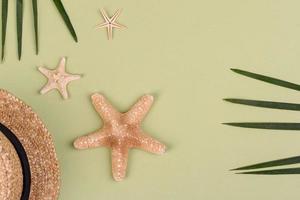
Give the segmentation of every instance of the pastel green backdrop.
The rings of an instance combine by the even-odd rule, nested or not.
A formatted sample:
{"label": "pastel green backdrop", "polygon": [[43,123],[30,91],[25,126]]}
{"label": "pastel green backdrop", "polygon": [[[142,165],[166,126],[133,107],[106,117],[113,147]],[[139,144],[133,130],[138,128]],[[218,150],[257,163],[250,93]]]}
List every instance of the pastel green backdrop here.
{"label": "pastel green backdrop", "polygon": [[[53,135],[60,163],[62,180],[60,200],[102,199],[111,200],[130,200],[134,199],[155,200],[203,199],[208,200],[226,199],[237,200],[299,198],[300,176],[260,176],[236,175],[228,170],[235,167],[299,154],[300,136],[299,132],[252,130],[222,126],[221,122],[236,121],[286,121],[297,122],[300,118],[297,112],[270,110],[234,105],[221,101],[225,97],[237,97],[299,102],[300,94],[296,92],[248,79],[230,72],[229,67],[236,67],[300,83],[300,15],[299,10],[300,2],[296,0],[218,0],[195,0],[183,1],[161,0],[143,1],[137,0],[127,1],[115,0],[63,1],[78,34],[79,43],[73,42],[52,1],[39,1],[40,21],[40,55],[34,55],[34,44],[33,23],[30,0],[25,0],[24,43],[22,62],[17,61],[15,13],[15,1],[10,1],[6,55],[5,61],[0,67],[0,85],[25,101],[39,114]],[[93,92],[102,92],[122,111],[126,111],[142,94],[149,93],[155,96],[155,104],[143,124],[143,128],[152,136],[167,144],[168,150],[165,155],[159,156],[136,150],[130,152],[127,178],[121,183],[114,182],[111,176],[110,153],[106,148],[81,151],[72,148],[72,142],[78,136],[94,131],[101,126],[101,121],[91,105],[90,96]],[[64,102],[56,91],[43,96],[37,92],[47,80],[37,71],[37,66],[55,67],[61,56],[68,56],[67,67],[68,72],[83,74],[84,78],[71,84],[69,88],[71,99]],[[115,31],[113,41],[108,41],[105,30],[94,30],[95,25],[103,21],[97,9],[103,7],[112,15],[118,7],[124,9],[118,21],[129,28]]]}

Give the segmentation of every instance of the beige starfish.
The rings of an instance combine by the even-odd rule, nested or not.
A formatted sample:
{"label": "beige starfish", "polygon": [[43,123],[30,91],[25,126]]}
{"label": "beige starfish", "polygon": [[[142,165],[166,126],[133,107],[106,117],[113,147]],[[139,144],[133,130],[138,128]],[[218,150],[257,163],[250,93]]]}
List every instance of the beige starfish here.
{"label": "beige starfish", "polygon": [[70,74],[65,71],[66,59],[64,56],[60,61],[59,64],[56,69],[52,70],[48,69],[44,67],[40,67],[38,68],[40,72],[48,78],[48,81],[45,86],[41,89],[40,94],[44,94],[50,91],[50,90],[57,89],[60,93],[64,99],[68,99],[69,95],[68,94],[67,87],[70,82],[81,78],[81,75]]}
{"label": "beige starfish", "polygon": [[117,19],[121,13],[121,11],[120,9],[116,11],[116,12],[111,18],[109,17],[104,9],[100,9],[100,12],[105,21],[105,22],[96,26],[96,28],[106,28],[107,30],[108,38],[109,40],[112,39],[113,35],[113,28],[125,28],[127,27],[116,22]]}
{"label": "beige starfish", "polygon": [[112,170],[113,176],[116,181],[121,181],[125,177],[128,157],[128,152],[130,148],[138,148],[150,152],[158,154],[163,154],[166,148],[165,145],[145,134],[141,128],[141,122],[148,112],[153,102],[153,96],[147,95],[142,96],[136,104],[126,113],[120,113],[107,101],[103,95],[97,93],[92,95],[92,101],[95,108],[103,120],[103,126],[100,130],[78,138],[74,142],[74,147],[78,149],[84,149],[98,147],[107,147],[111,148],[112,156]]}

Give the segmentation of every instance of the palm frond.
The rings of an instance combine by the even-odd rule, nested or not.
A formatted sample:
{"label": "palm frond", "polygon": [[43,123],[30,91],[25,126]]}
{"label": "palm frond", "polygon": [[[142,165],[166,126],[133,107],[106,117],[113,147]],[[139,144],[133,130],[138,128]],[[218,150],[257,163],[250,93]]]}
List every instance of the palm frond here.
{"label": "palm frond", "polygon": [[[16,15],[17,37],[18,57],[20,61],[22,55],[23,25],[23,0],[16,0]],[[5,51],[6,35],[7,29],[8,7],[8,0],[2,0],[2,36],[1,47],[2,45],[1,59],[3,60],[5,55]],[[75,41],[77,42],[78,41],[77,36],[70,19],[61,1],[62,0],[53,0],[54,3],[63,20]],[[32,0],[32,8],[34,24],[35,49],[36,54],[40,53],[39,52],[39,38],[38,31],[39,27],[38,14],[38,4],[37,0]]]}
{"label": "palm frond", "polygon": [[1,57],[2,61],[4,59],[5,47],[6,36],[7,22],[8,5],[8,0],[2,0],[2,53]]}
{"label": "palm frond", "polygon": [[34,26],[35,38],[36,54],[38,54],[39,50],[39,46],[38,31],[38,15],[37,0],[32,0],[33,13],[34,21]]}
{"label": "palm frond", "polygon": [[18,49],[18,56],[19,60],[21,59],[22,51],[22,42],[23,26],[23,0],[17,0],[16,8],[17,12],[17,33]]}
{"label": "palm frond", "polygon": [[300,111],[300,104],[288,103],[282,102],[264,101],[258,100],[242,99],[232,98],[228,98],[223,100],[236,104],[248,105],[249,106],[260,107],[274,109],[289,110],[296,111]]}
{"label": "palm frond", "polygon": [[296,156],[294,157],[293,157],[281,159],[265,162],[260,163],[246,166],[237,168],[232,170],[250,170],[264,168],[280,166],[285,165],[297,164],[300,163],[300,156]]}
{"label": "palm frond", "polygon": [[[286,165],[296,164],[300,163],[300,156],[293,157],[276,160],[264,162],[237,168],[232,170],[251,170],[237,173],[238,174],[244,174],[267,175],[279,175],[296,174],[300,174],[300,168],[271,169],[263,170],[257,170],[263,168],[276,167]],[[269,101],[255,100],[247,99],[229,98],[224,100],[232,103],[245,105],[250,106],[266,108],[286,110],[300,111],[300,104],[280,102]],[[234,122],[232,123],[223,123],[226,125],[245,128],[263,129],[282,130],[300,130],[300,123],[273,122]],[[251,78],[279,86],[295,90],[300,91],[300,85],[271,77],[242,70],[238,69],[230,69],[234,72]]]}
{"label": "palm frond", "polygon": [[78,39],[77,36],[70,19],[61,1],[62,0],[53,0],[53,1],[55,4],[65,23],[70,32],[73,37],[73,38],[77,43]]}
{"label": "palm frond", "polygon": [[234,122],[232,123],[223,123],[223,124],[232,126],[246,128],[260,129],[264,129],[281,130],[300,130],[300,123],[290,123],[272,122],[241,122],[243,123],[238,122]]}
{"label": "palm frond", "polygon": [[289,82],[275,78],[267,76],[254,73],[238,69],[230,69],[234,72],[251,78],[265,82],[275,85],[291,89],[295,90],[300,91],[300,85]]}
{"label": "palm frond", "polygon": [[242,172],[236,174],[244,174],[261,175],[289,175],[300,174],[300,168],[288,168],[284,169],[280,169],[266,170],[259,171],[243,172]]}

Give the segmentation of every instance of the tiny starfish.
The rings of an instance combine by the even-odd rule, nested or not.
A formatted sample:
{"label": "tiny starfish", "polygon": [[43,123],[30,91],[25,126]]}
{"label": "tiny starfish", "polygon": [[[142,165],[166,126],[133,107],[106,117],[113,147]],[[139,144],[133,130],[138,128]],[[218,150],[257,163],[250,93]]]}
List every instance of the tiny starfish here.
{"label": "tiny starfish", "polygon": [[81,78],[81,75],[70,74],[65,71],[66,59],[64,56],[60,61],[58,67],[57,65],[57,69],[51,70],[44,67],[40,67],[38,68],[40,72],[48,78],[48,81],[45,86],[41,89],[40,94],[44,94],[50,91],[50,90],[57,89],[60,93],[64,99],[68,99],[69,95],[68,96],[67,85],[72,81],[77,80]]}
{"label": "tiny starfish", "polygon": [[112,39],[113,35],[113,28],[125,28],[127,27],[116,22],[117,19],[121,13],[121,11],[120,9],[116,11],[116,12],[111,18],[109,17],[104,9],[100,9],[100,12],[105,21],[105,22],[96,26],[96,28],[107,28],[108,40]]}
{"label": "tiny starfish", "polygon": [[153,102],[153,96],[147,95],[142,96],[136,104],[126,113],[120,113],[109,103],[103,95],[97,93],[92,95],[92,102],[96,110],[103,120],[103,126],[100,130],[78,138],[74,142],[74,147],[77,149],[84,149],[98,147],[106,147],[111,148],[112,156],[112,173],[115,180],[120,181],[124,179],[126,172],[129,148],[138,148],[152,153],[161,154],[165,153],[166,146],[158,141],[147,135],[141,130],[141,122],[148,112]]}

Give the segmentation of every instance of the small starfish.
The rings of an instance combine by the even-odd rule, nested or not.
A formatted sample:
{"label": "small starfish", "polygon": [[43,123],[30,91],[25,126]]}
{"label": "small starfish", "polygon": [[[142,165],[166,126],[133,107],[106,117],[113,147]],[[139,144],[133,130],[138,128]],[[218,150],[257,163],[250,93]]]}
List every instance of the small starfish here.
{"label": "small starfish", "polygon": [[38,68],[40,72],[48,78],[48,81],[46,85],[41,89],[40,94],[44,94],[50,91],[50,90],[57,89],[60,93],[64,99],[68,99],[69,95],[68,96],[67,85],[72,81],[77,80],[81,78],[81,75],[70,74],[65,71],[66,59],[64,56],[60,61],[59,64],[55,70],[51,70],[44,67],[40,67]]}
{"label": "small starfish", "polygon": [[121,181],[125,177],[128,157],[128,152],[130,148],[138,148],[152,153],[161,154],[165,153],[166,146],[158,141],[147,135],[141,130],[141,122],[148,112],[153,102],[153,96],[147,95],[142,96],[136,104],[126,113],[120,113],[109,103],[103,95],[97,93],[92,95],[92,101],[95,108],[103,120],[103,126],[100,130],[78,138],[74,142],[74,147],[77,149],[84,149],[98,147],[106,147],[111,148],[112,156],[112,170],[113,176],[116,181]]}
{"label": "small starfish", "polygon": [[96,26],[96,28],[107,28],[108,40],[112,39],[113,35],[113,28],[125,28],[127,27],[116,22],[117,19],[121,13],[121,11],[120,9],[116,11],[116,12],[111,18],[109,17],[104,9],[100,9],[100,12],[105,21],[105,22]]}

